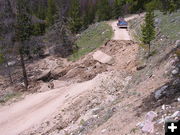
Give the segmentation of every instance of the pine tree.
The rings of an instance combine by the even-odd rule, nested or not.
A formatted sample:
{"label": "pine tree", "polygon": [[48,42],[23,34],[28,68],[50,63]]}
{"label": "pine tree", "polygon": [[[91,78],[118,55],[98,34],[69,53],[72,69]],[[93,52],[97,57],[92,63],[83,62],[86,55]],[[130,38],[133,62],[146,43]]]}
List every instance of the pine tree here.
{"label": "pine tree", "polygon": [[122,3],[120,2],[123,2],[119,0],[115,0],[113,4],[112,14],[114,19],[116,19],[120,16],[122,15]]}
{"label": "pine tree", "polygon": [[30,37],[32,33],[32,28],[31,21],[29,16],[28,11],[26,0],[17,0],[17,5],[16,22],[16,39],[19,44],[19,51],[21,63],[22,68],[23,72],[24,82],[26,90],[27,90],[28,86],[28,82],[26,70],[24,60],[24,53],[25,45],[25,41],[29,40]]}
{"label": "pine tree", "polygon": [[[45,5],[42,4],[44,3],[40,2],[39,1],[37,11],[34,13],[36,17],[37,17],[42,20],[45,20],[46,18],[46,9]],[[41,35],[45,33],[46,26],[45,23],[37,23],[35,24],[34,25],[34,35]]]}
{"label": "pine tree", "polygon": [[3,30],[2,26],[3,26],[0,22],[0,40],[3,40],[3,32],[2,34]]}
{"label": "pine tree", "polygon": [[86,28],[87,28],[89,24],[93,23],[93,22],[95,18],[95,12],[96,12],[94,7],[92,5],[88,5],[87,9],[86,9],[84,14],[83,17],[83,27]]}
{"label": "pine tree", "polygon": [[154,11],[150,10],[148,10],[145,17],[145,22],[142,26],[142,41],[143,43],[148,45],[148,54],[150,57],[150,44],[153,39],[155,39],[155,32],[154,19],[155,15],[154,17]]}
{"label": "pine tree", "polygon": [[69,26],[70,30],[74,33],[76,33],[81,29],[82,25],[82,21],[80,11],[80,5],[79,0],[72,0],[71,2],[71,6],[69,12]]}
{"label": "pine tree", "polygon": [[89,19],[90,21],[89,16],[89,9],[86,9],[85,13],[84,13],[82,22],[83,24],[83,28],[86,29],[90,23]]}
{"label": "pine tree", "polygon": [[111,17],[111,8],[108,0],[101,0],[100,2],[99,0],[97,13],[98,18],[98,22],[99,21],[109,20]]}
{"label": "pine tree", "polygon": [[47,18],[46,18],[48,26],[50,26],[54,24],[56,11],[56,6],[54,0],[48,0],[48,5],[47,14]]}
{"label": "pine tree", "polygon": [[0,63],[1,65],[4,61],[4,56],[2,52],[0,52]]}
{"label": "pine tree", "polygon": [[180,8],[180,1],[178,0],[160,0],[162,4],[162,11],[165,13],[170,13],[175,11]]}

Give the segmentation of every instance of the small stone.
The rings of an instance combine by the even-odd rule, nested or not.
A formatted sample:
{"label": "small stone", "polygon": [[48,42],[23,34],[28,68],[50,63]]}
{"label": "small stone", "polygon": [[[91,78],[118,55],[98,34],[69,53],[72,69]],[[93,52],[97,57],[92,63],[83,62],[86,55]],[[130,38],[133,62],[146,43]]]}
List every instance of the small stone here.
{"label": "small stone", "polygon": [[114,112],[116,112],[117,108],[116,110],[116,107],[113,107],[112,110]]}
{"label": "small stone", "polygon": [[162,110],[165,110],[166,108],[166,106],[164,105],[162,105]]}
{"label": "small stone", "polygon": [[16,63],[16,61],[10,61],[9,63],[8,61],[8,66],[14,66]]}
{"label": "small stone", "polygon": [[142,128],[143,128],[144,124],[145,123],[140,122],[136,124],[137,127]]}
{"label": "small stone", "polygon": [[180,40],[177,40],[175,44],[176,49],[178,47],[180,47]]}
{"label": "small stone", "polygon": [[180,102],[180,97],[176,99],[178,100],[176,101]]}
{"label": "small stone", "polygon": [[161,23],[161,19],[160,18],[156,18],[155,20],[155,24],[158,25]]}
{"label": "small stone", "polygon": [[171,23],[175,22],[176,20],[175,19],[171,19],[170,22]]}
{"label": "small stone", "polygon": [[[173,85],[177,85],[180,84],[180,79],[176,79],[173,81]],[[179,98],[180,98],[180,97],[179,96]]]}
{"label": "small stone", "polygon": [[93,109],[92,110],[92,114],[94,115],[98,114],[101,110],[100,108],[95,108]]}
{"label": "small stone", "polygon": [[173,59],[170,61],[171,66],[172,65],[174,65],[176,61]]}
{"label": "small stone", "polygon": [[165,38],[165,35],[162,35],[161,38]]}
{"label": "small stone", "polygon": [[101,133],[105,133],[107,130],[108,129],[105,129],[101,130]]}
{"label": "small stone", "polygon": [[102,32],[102,35],[106,33],[104,32],[106,31]]}
{"label": "small stone", "polygon": [[98,115],[93,115],[93,118],[98,118]]}
{"label": "small stone", "polygon": [[172,73],[174,75],[178,74],[179,73],[179,69],[177,68],[173,70]]}
{"label": "small stone", "polygon": [[143,69],[147,66],[145,65],[140,65],[142,66],[138,66],[137,69],[138,71]]}
{"label": "small stone", "polygon": [[171,108],[171,106],[170,105],[166,105],[166,108],[167,110]]}
{"label": "small stone", "polygon": [[176,55],[174,59],[175,61],[176,62],[180,61],[179,60],[178,56]]}

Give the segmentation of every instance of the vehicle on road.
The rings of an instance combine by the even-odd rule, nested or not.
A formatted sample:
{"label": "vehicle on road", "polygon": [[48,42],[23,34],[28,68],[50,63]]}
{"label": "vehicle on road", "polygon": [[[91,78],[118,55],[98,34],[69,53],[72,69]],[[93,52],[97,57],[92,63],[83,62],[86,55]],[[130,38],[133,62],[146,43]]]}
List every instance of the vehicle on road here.
{"label": "vehicle on road", "polygon": [[128,28],[128,24],[125,20],[124,18],[120,17],[119,16],[117,26],[120,28]]}

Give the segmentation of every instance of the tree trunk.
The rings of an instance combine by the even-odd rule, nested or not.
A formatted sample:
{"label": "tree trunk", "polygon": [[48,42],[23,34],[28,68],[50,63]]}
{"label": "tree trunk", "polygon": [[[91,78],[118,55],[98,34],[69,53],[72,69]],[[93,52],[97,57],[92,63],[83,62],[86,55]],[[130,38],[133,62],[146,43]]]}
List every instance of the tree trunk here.
{"label": "tree trunk", "polygon": [[150,48],[151,50],[150,46],[150,42],[148,45],[148,57],[150,57]]}
{"label": "tree trunk", "polygon": [[20,59],[23,73],[23,77],[26,91],[28,88],[28,80],[25,66],[23,53],[22,52],[22,47],[21,47],[19,52],[20,54]]}

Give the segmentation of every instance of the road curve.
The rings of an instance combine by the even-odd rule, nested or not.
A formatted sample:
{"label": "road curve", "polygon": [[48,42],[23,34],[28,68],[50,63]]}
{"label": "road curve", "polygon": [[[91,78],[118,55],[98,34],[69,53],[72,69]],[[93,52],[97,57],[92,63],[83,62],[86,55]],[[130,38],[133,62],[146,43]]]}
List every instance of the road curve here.
{"label": "road curve", "polygon": [[72,98],[76,97],[81,93],[92,87],[92,81],[86,81],[88,82],[84,82],[77,84],[72,84],[71,86],[67,86],[52,90],[53,91],[48,91],[41,93],[37,93],[30,95],[26,96],[25,100],[20,101],[9,106],[6,106],[0,107],[0,135],[17,135],[30,128],[35,125],[37,125],[41,123],[47,118],[51,116],[58,108],[62,109],[63,106],[65,101],[66,101],[70,98]]}
{"label": "road curve", "polygon": [[[119,28],[117,25],[117,20],[113,21],[110,21],[109,24],[111,25],[114,32],[114,34],[112,38],[112,40],[131,40],[130,34],[129,34],[128,30],[123,28]],[[125,20],[127,21],[131,20],[138,17],[139,17],[139,15],[133,15],[129,17],[126,17]],[[140,16],[143,15],[142,13]]]}

